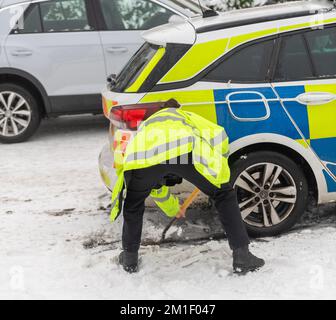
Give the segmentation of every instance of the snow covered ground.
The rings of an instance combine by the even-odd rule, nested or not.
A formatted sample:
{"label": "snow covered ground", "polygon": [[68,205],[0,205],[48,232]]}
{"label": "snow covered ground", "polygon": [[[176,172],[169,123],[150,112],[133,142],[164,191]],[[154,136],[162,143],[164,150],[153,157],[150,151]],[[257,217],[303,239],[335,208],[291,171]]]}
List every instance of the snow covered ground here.
{"label": "snow covered ground", "polygon": [[[242,277],[233,275],[231,269],[231,255],[226,241],[157,246],[145,246],[141,249],[142,255],[141,271],[135,275],[126,275],[115,262],[120,249],[120,221],[114,225],[110,225],[105,208],[109,202],[108,195],[101,184],[97,169],[97,155],[107,139],[107,125],[102,117],[81,116],[56,119],[44,122],[40,132],[29,142],[18,145],[0,145],[0,299],[20,298],[56,299],[209,299],[336,298],[336,232],[335,205],[326,206],[320,212],[320,217],[307,215],[304,222],[297,230],[276,239],[265,239],[254,242],[252,246],[253,251],[266,259],[267,265],[261,272]],[[159,213],[150,208],[146,221],[144,239],[158,239],[166,222]],[[172,236],[178,239],[199,232],[210,232],[196,219],[180,227],[174,227]],[[199,207],[195,215],[210,215]]]}

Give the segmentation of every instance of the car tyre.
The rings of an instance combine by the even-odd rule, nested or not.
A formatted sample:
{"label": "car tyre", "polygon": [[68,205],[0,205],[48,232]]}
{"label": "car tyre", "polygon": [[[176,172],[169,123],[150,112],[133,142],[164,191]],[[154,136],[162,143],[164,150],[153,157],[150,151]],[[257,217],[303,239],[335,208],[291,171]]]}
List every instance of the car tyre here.
{"label": "car tyre", "polygon": [[248,154],[235,161],[232,167],[232,182],[236,189],[243,218],[249,234],[253,237],[266,237],[279,235],[291,229],[298,221],[305,211],[308,201],[308,184],[304,173],[300,166],[292,160],[282,154],[275,152],[268,152],[257,152]]}
{"label": "car tyre", "polygon": [[38,106],[38,102],[34,95],[28,91],[25,87],[16,84],[11,83],[7,84],[0,84],[0,143],[10,144],[13,143],[18,143],[26,141],[37,131],[41,121],[41,112]]}

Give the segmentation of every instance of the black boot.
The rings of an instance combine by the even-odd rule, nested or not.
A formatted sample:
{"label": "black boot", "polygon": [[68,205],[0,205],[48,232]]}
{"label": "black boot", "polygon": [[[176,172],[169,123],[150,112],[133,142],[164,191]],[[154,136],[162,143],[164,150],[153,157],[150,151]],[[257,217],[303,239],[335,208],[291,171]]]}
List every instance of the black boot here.
{"label": "black boot", "polygon": [[122,265],[124,270],[129,273],[134,273],[138,272],[138,252],[133,252],[135,253],[124,251],[120,253],[119,257],[119,261],[120,265]]}
{"label": "black boot", "polygon": [[265,261],[256,257],[249,251],[249,247],[247,245],[246,247],[240,248],[233,251],[233,268],[235,273],[243,275],[247,274],[249,272],[257,271],[265,265]]}

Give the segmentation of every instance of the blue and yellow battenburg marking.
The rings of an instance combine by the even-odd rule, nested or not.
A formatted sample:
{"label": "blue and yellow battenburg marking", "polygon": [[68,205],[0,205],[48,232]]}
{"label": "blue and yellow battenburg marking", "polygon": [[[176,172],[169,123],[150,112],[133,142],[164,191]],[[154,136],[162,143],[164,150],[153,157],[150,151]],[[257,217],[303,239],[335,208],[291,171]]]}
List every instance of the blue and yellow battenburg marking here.
{"label": "blue and yellow battenburg marking", "polygon": [[[309,85],[305,86],[295,86],[275,87],[277,93],[284,102],[285,107],[295,122],[304,137],[305,142],[298,131],[292,123],[276,98],[272,88],[264,88],[234,89],[234,92],[247,91],[261,92],[269,102],[269,106],[271,111],[271,115],[269,119],[259,122],[242,122],[234,120],[230,114],[226,103],[216,103],[216,108],[218,123],[226,127],[227,132],[233,141],[246,136],[261,133],[272,133],[286,136],[305,146],[310,145],[322,161],[330,163],[327,167],[333,174],[336,178],[336,102],[318,106],[303,105],[293,100],[301,94],[311,92],[325,92],[336,93],[336,85]],[[225,101],[228,95],[233,90],[214,90],[215,102]],[[329,175],[327,171],[324,172],[329,192],[336,192],[336,184],[333,178]],[[257,103],[252,105],[247,103],[245,107],[247,106],[244,117],[248,117],[250,110],[264,110],[258,107]],[[256,112],[253,116],[260,117],[261,115]],[[247,100],[247,97],[243,97],[242,100]]]}
{"label": "blue and yellow battenburg marking", "polygon": [[[164,101],[174,98],[182,104],[184,110],[189,110],[223,126],[226,130],[232,142],[244,137],[256,134],[271,133],[286,136],[296,141],[307,148],[309,144],[322,161],[329,163],[328,168],[336,178],[336,101],[325,105],[317,106],[304,105],[294,100],[300,95],[307,92],[327,92],[336,93],[336,85],[276,86],[277,96],[271,86],[264,87],[205,90],[149,93],[140,102]],[[257,102],[258,98],[265,97],[270,109],[270,117],[263,121],[242,122],[233,118],[226,102],[230,96],[231,109],[242,118],[260,118],[265,116],[265,106],[263,101]],[[336,183],[326,170],[325,176],[329,192],[336,192]],[[295,122],[301,133],[297,129],[293,124],[278,100],[277,94],[284,102],[285,108]],[[245,101],[243,104],[238,101]]]}

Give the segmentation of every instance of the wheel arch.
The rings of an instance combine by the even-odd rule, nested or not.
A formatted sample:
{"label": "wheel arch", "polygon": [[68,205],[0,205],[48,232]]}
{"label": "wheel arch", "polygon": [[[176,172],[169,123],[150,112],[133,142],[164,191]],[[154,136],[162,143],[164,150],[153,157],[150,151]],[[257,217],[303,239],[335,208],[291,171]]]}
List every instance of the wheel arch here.
{"label": "wheel arch", "polygon": [[277,152],[288,157],[296,163],[300,163],[308,182],[309,191],[317,203],[322,203],[322,196],[324,192],[327,192],[327,188],[321,167],[322,165],[313,153],[308,147],[306,148],[294,140],[281,136],[281,140],[277,135],[270,134],[269,136],[272,136],[272,139],[268,138],[266,140],[264,135],[258,135],[252,136],[235,141],[231,146],[231,154],[229,162],[231,166],[232,164],[243,156],[249,153],[261,151]]}
{"label": "wheel arch", "polygon": [[24,86],[28,90],[38,99],[40,108],[43,116],[46,116],[51,113],[51,104],[49,98],[45,89],[38,79],[26,72],[18,69],[12,68],[0,68],[0,83],[12,83]]}

